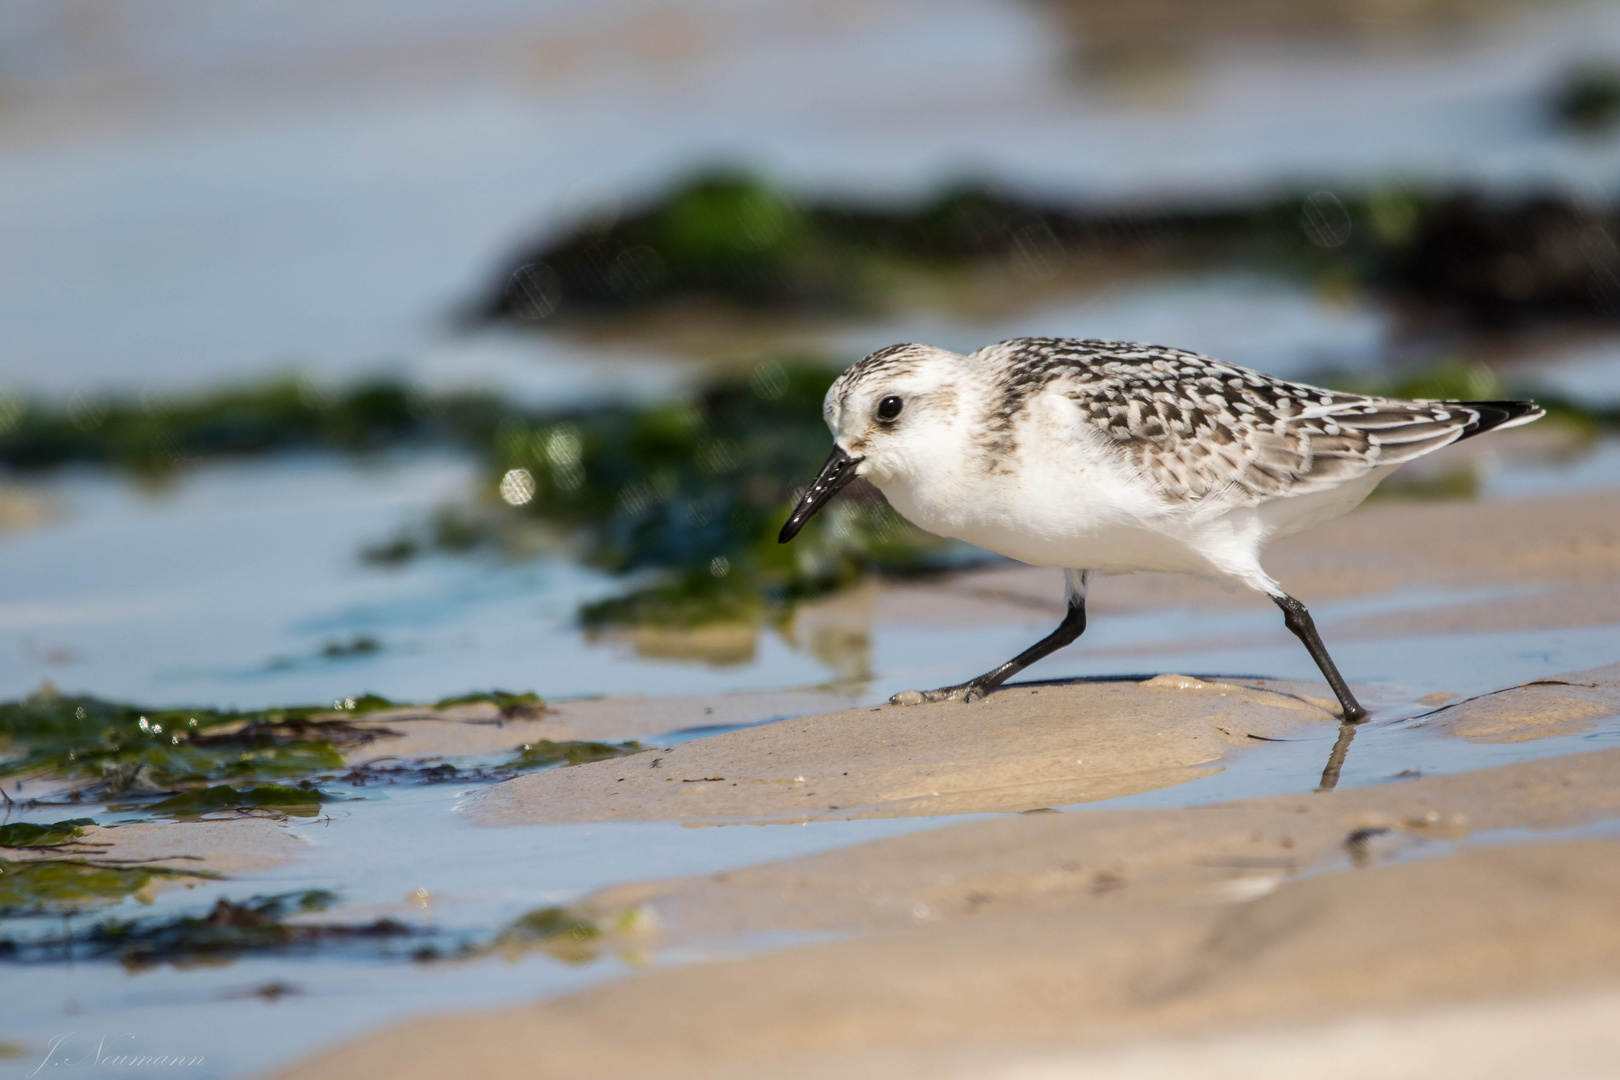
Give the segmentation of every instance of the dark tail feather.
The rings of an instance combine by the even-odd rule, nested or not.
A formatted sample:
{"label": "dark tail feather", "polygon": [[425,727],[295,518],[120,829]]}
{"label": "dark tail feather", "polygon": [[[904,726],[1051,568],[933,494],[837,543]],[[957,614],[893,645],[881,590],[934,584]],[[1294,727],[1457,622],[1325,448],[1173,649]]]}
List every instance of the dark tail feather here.
{"label": "dark tail feather", "polygon": [[1531,422],[1543,416],[1545,411],[1532,400],[1503,400],[1499,401],[1481,401],[1445,402],[1475,412],[1477,418],[1466,426],[1458,441],[1498,428],[1512,427]]}

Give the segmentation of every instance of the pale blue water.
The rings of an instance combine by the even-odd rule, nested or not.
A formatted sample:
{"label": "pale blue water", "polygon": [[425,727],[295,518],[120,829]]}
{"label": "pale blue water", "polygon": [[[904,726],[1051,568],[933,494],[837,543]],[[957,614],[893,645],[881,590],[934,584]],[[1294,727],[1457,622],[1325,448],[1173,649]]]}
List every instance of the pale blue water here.
{"label": "pale blue water", "polygon": [[[702,0],[670,15],[626,0],[262,6],[17,0],[0,29],[0,390],[162,392],[294,369],[331,381],[388,369],[430,386],[492,385],[534,404],[675,393],[709,369],[710,359],[659,343],[451,332],[449,316],[524,237],[566,225],[585,209],[625,205],[690,167],[734,160],[806,191],[908,196],[965,175],[1068,196],[1217,198],[1276,189],[1432,178],[1508,189],[1541,183],[1607,195],[1620,168],[1620,140],[1577,140],[1550,130],[1538,113],[1545,85],[1571,60],[1620,51],[1620,7],[1576,2],[1395,49],[1304,44],[1216,52],[1185,71],[1186,93],[1156,107],[1121,102],[1117,88],[1070,78],[1070,58],[1036,6],[980,0],[887,1],[836,10],[804,0]],[[414,454],[357,465],[321,457],[216,465],[187,472],[156,496],[94,471],[18,481],[56,508],[52,522],[0,535],[0,698],[41,684],[148,702],[254,706],[375,693],[418,701],[493,686],[566,696],[604,692],[691,693],[818,684],[834,669],[767,631],[752,661],[723,667],[639,658],[624,645],[588,643],[572,623],[577,605],[620,586],[564,560],[429,559],[386,572],[360,563],[359,550],[465,493],[472,466],[456,457]],[[137,974],[91,961],[0,968],[0,1037],[27,1045],[0,1077],[29,1076],[55,1036],[85,1076],[94,1050],[201,1055],[181,1076],[244,1076],[410,1014],[522,1002],[628,973],[617,959],[572,968],[546,956],[425,966],[342,951]],[[290,821],[309,853],[286,866],[124,907],[117,914],[203,910],[217,897],[327,886],[350,904],[401,904],[418,887],[437,898],[425,919],[447,940],[484,935],[522,911],[621,882],[715,871],[939,825],[952,818],[697,830],[657,824],[477,829],[459,811],[467,789],[441,784],[333,806],[331,822]],[[905,338],[964,348],[1027,332],[1117,337],[1181,344],[1291,377],[1377,365],[1396,333],[1386,314],[1265,277],[1186,275],[1045,301],[1014,317],[972,317],[949,311],[801,328],[798,342],[839,357]],[[1490,747],[1445,739],[1406,722],[1424,693],[1469,693],[1620,658],[1620,625],[1565,630],[1345,641],[1334,652],[1379,712],[1352,743],[1340,784],[1368,784],[1614,744],[1613,722],[1580,736]],[[1295,643],[1208,649],[1209,640],[1275,638],[1274,613],[1167,611],[1095,620],[1083,643],[1042,663],[1038,677],[1166,672],[1314,676]],[[1033,619],[984,628],[876,626],[861,701],[987,669],[1050,628]],[[1214,777],[1101,806],[1185,805],[1315,787],[1335,732],[1246,750]],[[1485,498],[1620,485],[1620,445],[1610,440],[1564,463],[1490,463]],[[1577,398],[1612,400],[1617,351],[1603,338],[1546,370],[1545,382]],[[1318,620],[1475,601],[1483,594],[1410,591],[1315,609]],[[382,642],[377,654],[333,662],[320,649],[364,633]],[[805,941],[792,937],[717,944],[744,952]],[[271,1003],[247,993],[270,982],[297,991]],[[1132,660],[1087,654],[1096,647],[1142,649]]]}
{"label": "pale blue water", "polygon": [[[483,940],[497,926],[538,905],[565,903],[607,884],[720,871],[968,819],[946,818],[813,823],[806,826],[704,828],[624,823],[491,829],[467,824],[459,810],[469,788],[448,785],[391,788],[367,801],[328,804],[331,820],[291,820],[287,828],[309,844],[308,854],[285,866],[161,895],[150,910],[127,902],[117,915],[205,909],[217,897],[329,887],[353,905],[388,905],[397,918],[435,930],[435,943]],[[314,956],[245,959],[223,966],[127,974],[112,963],[83,961],[10,968],[0,991],[0,1036],[23,1039],[38,1058],[53,1037],[69,1032],[91,1054],[90,1039],[130,1037],[142,1052],[198,1054],[206,1060],[187,1075],[240,1076],[404,1016],[443,1009],[492,1007],[575,989],[634,971],[612,956],[575,967],[538,953],[514,962],[496,958],[428,965],[336,950]],[[1356,676],[1376,719],[1358,730],[1343,770],[1340,786],[1388,782],[1404,771],[1452,772],[1614,745],[1620,741],[1620,719],[1581,735],[1516,744],[1476,745],[1440,736],[1402,719],[1424,711],[1414,699],[1439,688],[1461,694],[1612,661],[1620,652],[1620,624],[1560,631],[1394,638],[1338,643],[1335,655]],[[1096,621],[1096,640],[1114,644],[1157,640],[1167,649],[1148,664],[1087,661],[1083,648],[1066,650],[1042,666],[1046,677],[1131,670],[1308,676],[1309,661],[1295,645],[1177,652],[1174,641],[1250,635],[1259,617],[1246,611],[1219,615],[1163,612]],[[1309,790],[1317,785],[1337,732],[1326,727],[1286,741],[1258,744],[1231,757],[1221,772],[1193,783],[1080,808],[1195,805],[1233,798]],[[972,668],[1028,642],[1032,627],[879,633],[871,697],[916,682],[938,682],[944,668]],[[1475,602],[1477,591],[1317,606],[1320,622],[1385,609]],[[714,942],[711,951],[684,951],[646,958],[661,965],[810,942],[810,935]],[[270,1003],[248,992],[274,982],[295,992]],[[429,912],[414,913],[408,897],[419,888],[435,897]],[[25,1076],[35,1059],[0,1064],[0,1076]],[[12,920],[11,932],[51,933],[32,920]]]}

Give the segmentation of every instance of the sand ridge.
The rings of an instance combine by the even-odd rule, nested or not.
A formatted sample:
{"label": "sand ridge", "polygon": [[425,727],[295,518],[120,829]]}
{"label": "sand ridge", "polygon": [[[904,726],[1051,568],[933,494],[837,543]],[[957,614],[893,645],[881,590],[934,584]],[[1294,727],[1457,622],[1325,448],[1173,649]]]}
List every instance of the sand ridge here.
{"label": "sand ridge", "polygon": [[1322,729],[1337,722],[1328,703],[1285,686],[1245,681],[1211,682],[1171,675],[1140,682],[1107,680],[1007,687],[979,702],[857,708],[722,734],[611,761],[537,773],[494,786],[469,802],[478,820],[496,825],[621,820],[704,822],[766,822],[1018,811],[1113,798],[1181,783],[1210,773],[1229,752],[1312,725]]}

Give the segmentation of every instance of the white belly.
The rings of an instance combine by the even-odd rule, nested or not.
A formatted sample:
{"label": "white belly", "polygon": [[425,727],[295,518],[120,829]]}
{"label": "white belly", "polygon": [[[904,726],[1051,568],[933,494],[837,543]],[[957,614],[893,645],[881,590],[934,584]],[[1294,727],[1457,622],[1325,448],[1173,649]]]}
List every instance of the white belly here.
{"label": "white belly", "polygon": [[1141,570],[1210,572],[1183,515],[1168,515],[1150,501],[1088,472],[1072,473],[1035,467],[1015,475],[1003,474],[962,486],[967,489],[951,493],[920,491],[905,484],[878,484],[896,510],[919,527],[1032,565],[1092,569],[1118,573]]}
{"label": "white belly", "polygon": [[1215,512],[1198,513],[1166,506],[1110,462],[1079,452],[1044,462],[1026,460],[1016,472],[961,477],[944,488],[921,489],[905,483],[878,483],[896,510],[919,527],[1032,565],[1122,573],[1140,571],[1185,572],[1232,580],[1263,590],[1276,584],[1259,568],[1259,553],[1270,540],[1295,533],[1339,516],[1360,504],[1393,465],[1329,490]]}

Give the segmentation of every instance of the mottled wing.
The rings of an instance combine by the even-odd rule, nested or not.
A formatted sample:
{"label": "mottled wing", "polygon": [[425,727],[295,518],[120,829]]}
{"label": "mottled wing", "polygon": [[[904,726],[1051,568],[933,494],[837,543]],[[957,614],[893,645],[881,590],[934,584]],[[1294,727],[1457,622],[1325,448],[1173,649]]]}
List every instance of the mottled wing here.
{"label": "mottled wing", "polygon": [[1030,338],[1001,343],[1008,385],[1026,398],[1038,389],[1065,394],[1143,477],[1173,503],[1243,505],[1327,489],[1363,476],[1373,468],[1403,463],[1485,428],[1532,419],[1540,413],[1529,402],[1473,403],[1394,400],[1342,393],[1289,382],[1192,353],[1159,347],[1115,342]]}

